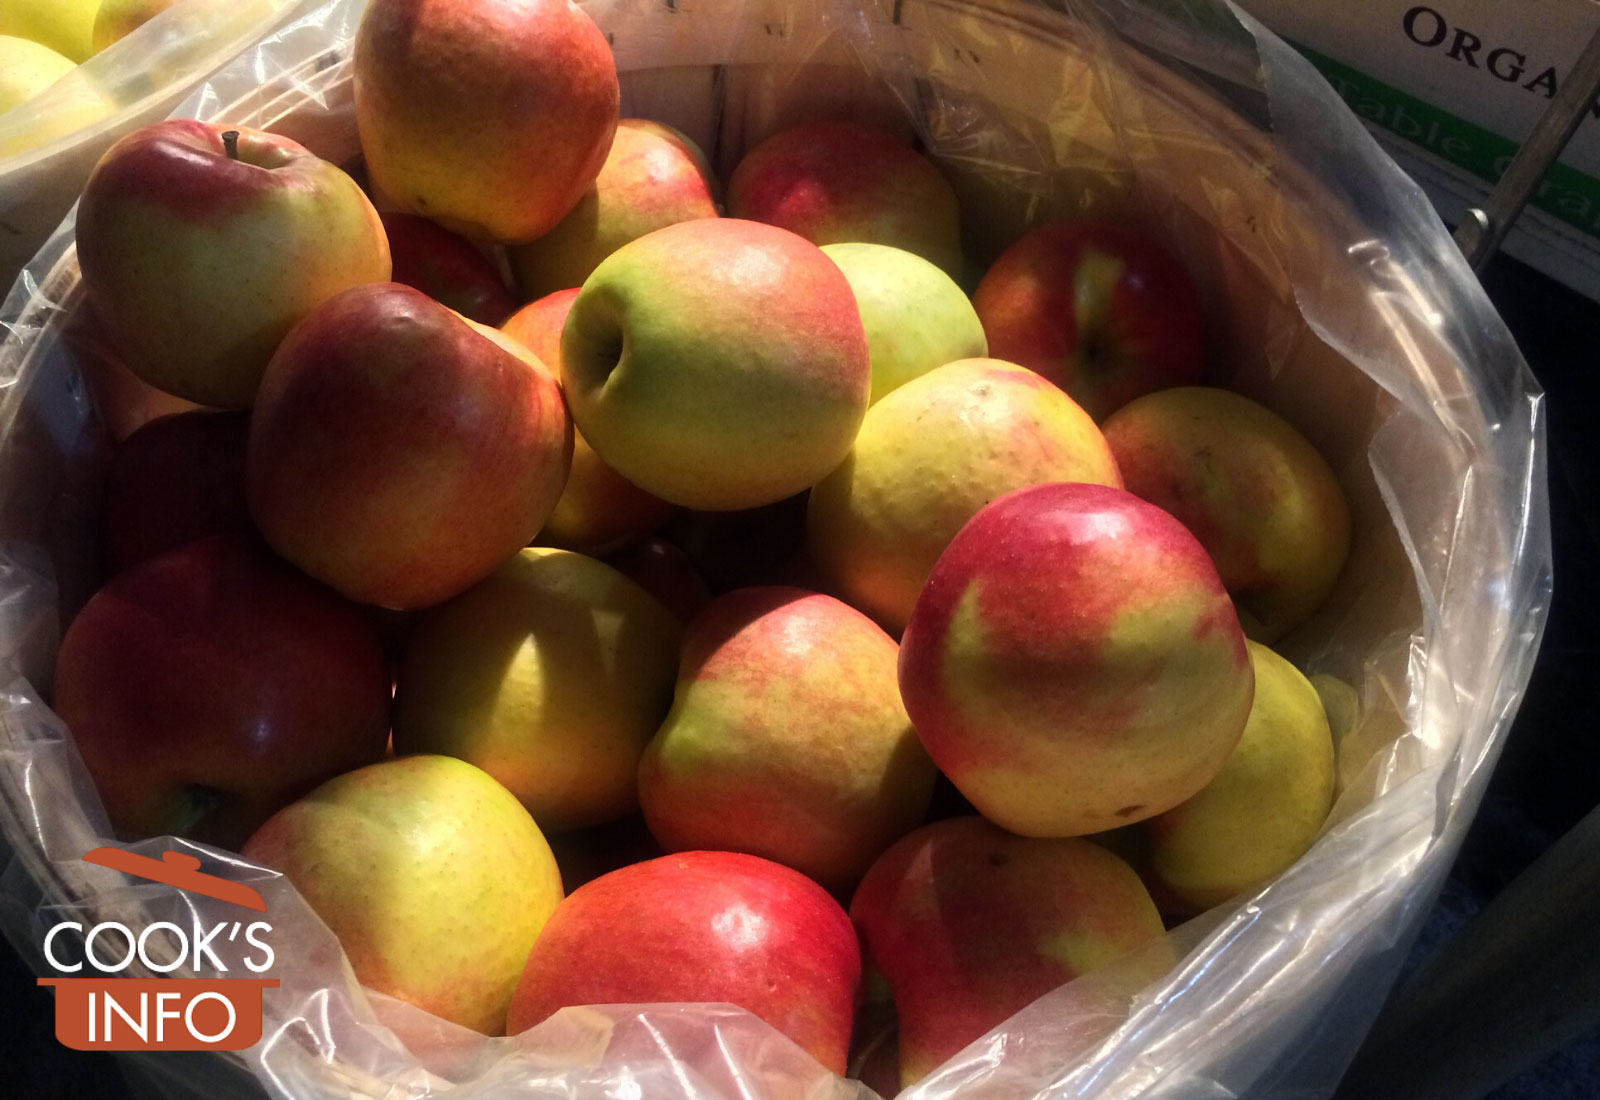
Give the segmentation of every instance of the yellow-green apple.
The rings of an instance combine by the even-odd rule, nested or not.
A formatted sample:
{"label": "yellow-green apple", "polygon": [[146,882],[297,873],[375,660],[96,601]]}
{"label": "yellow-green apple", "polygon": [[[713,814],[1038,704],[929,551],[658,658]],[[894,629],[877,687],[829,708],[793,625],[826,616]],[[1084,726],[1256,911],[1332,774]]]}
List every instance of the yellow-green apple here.
{"label": "yellow-green apple", "polygon": [[481,582],[420,618],[411,630],[397,674],[393,746],[398,753],[429,752],[457,756],[485,770],[518,797],[545,831],[580,828],[617,819],[636,809],[638,758],[670,707],[682,628],[678,620],[640,587],[607,564],[580,554],[551,548],[528,548]]}
{"label": "yellow-green apple", "polygon": [[624,245],[596,268],[573,303],[561,339],[561,377],[575,423],[601,458],[624,478],[671,503],[704,510],[736,510],[767,504],[801,492],[837,465],[849,449],[866,409],[870,386],[869,350],[852,291],[841,270],[814,245],[787,230],[737,219],[705,218],[670,225]]}
{"label": "yellow-green apple", "polygon": [[113,577],[85,604],[65,633],[55,667],[52,704],[68,725],[113,826],[125,837],[175,835],[234,848],[273,812],[335,774],[381,759],[388,741],[390,674],[375,630],[361,610],[279,562],[253,541],[222,535],[191,542],[153,557]]}
{"label": "yellow-green apple", "polygon": [[76,63],[45,45],[22,37],[0,34],[0,115],[31,99],[75,68]]}
{"label": "yellow-green apple", "polygon": [[492,1036],[504,1033],[508,1006],[530,949],[563,896],[560,874],[545,838],[521,804],[486,773],[451,756],[417,755],[377,763],[336,777],[275,814],[243,846],[244,857],[284,874],[338,939],[357,979],[366,987],[409,1002],[447,1020]]}
{"label": "yellow-green apple", "polygon": [[533,300],[563,289],[581,286],[597,265],[619,247],[654,230],[686,220],[718,216],[711,173],[695,142],[670,126],[643,119],[620,119],[613,142],[597,177],[570,212],[556,226],[529,243],[511,248],[508,254],[525,299]]}
{"label": "yellow-green apple", "polygon": [[[634,485],[601,460],[579,430],[575,432],[571,469],[563,491],[537,538],[540,543],[591,554],[605,554],[660,526],[673,513],[673,506]],[[574,287],[545,295],[516,311],[501,327],[504,332],[526,346],[559,377],[561,332],[579,289]]]}
{"label": "yellow-green apple", "polygon": [[1309,441],[1282,417],[1244,396],[1214,387],[1180,387],[1141,397],[1105,422],[1105,433],[1132,492],[1172,513],[1194,533],[1212,556],[1250,637],[1268,644],[1284,636],[1321,605],[1344,567],[1351,541],[1351,513],[1336,474]]}
{"label": "yellow-green apple", "polygon": [[100,0],[94,15],[92,30],[92,49],[98,52],[131,33],[154,17],[175,4],[178,0]]}
{"label": "yellow-green apple", "polygon": [[1255,681],[1254,700],[1243,735],[1222,769],[1201,791],[1174,808],[1139,823],[1143,836],[1143,861],[1157,886],[1151,890],[1168,910],[1188,916],[1266,884],[1306,853],[1332,809],[1335,757],[1332,734],[1318,692],[1294,665],[1262,644],[1249,642]]}
{"label": "yellow-green apple", "polygon": [[942,553],[912,611],[901,645],[899,676],[904,703],[930,756],[984,817],[1016,833],[1033,836],[1069,836],[1099,832],[1161,813],[1195,794],[1220,771],[1241,736],[1251,706],[1253,675],[1243,632],[1215,568],[1198,542],[1175,518],[1123,490],[1085,483],[1052,483],[1013,491],[980,510]]}
{"label": "yellow-green apple", "polygon": [[715,599],[693,621],[686,632],[671,711],[644,752],[638,771],[640,807],[653,834],[667,851],[711,849],[747,852],[783,863],[833,889],[849,890],[880,852],[924,820],[936,772],[920,745],[900,699],[896,676],[898,645],[871,620],[833,597],[772,585],[738,590]]}
{"label": "yellow-green apple", "polygon": [[894,246],[922,256],[958,279],[963,275],[958,204],[953,190],[933,162],[890,132],[872,126],[840,120],[808,122],[781,130],[749,149],[728,178],[727,211],[730,217],[756,220],[789,229],[819,245],[864,242]]}
{"label": "yellow-green apple", "polygon": [[354,181],[340,169],[280,135],[177,118],[137,130],[114,143],[92,170],[77,210],[77,246],[84,287],[128,367],[154,386],[201,404],[237,408],[249,407],[266,364],[284,335],[316,306],[350,287],[389,279],[392,264],[379,215]]}
{"label": "yellow-green apple", "polygon": [[356,123],[373,186],[403,210],[429,217],[466,236],[510,243],[530,240],[550,230],[577,204],[600,170],[617,126],[620,92],[610,45],[589,16],[569,0],[373,0],[363,12],[353,45],[352,64]]}
{"label": "yellow-green apple", "polygon": [[390,247],[393,281],[413,287],[472,320],[492,327],[502,324],[518,306],[498,269],[482,251],[460,236],[421,216],[390,211],[379,213]]}
{"label": "yellow-green apple", "polygon": [[891,246],[866,243],[825,244],[822,249],[844,272],[857,299],[868,341],[872,375],[872,403],[890,391],[936,367],[957,360],[987,357],[988,347],[983,328],[967,295],[943,270],[918,255]]}
{"label": "yellow-green apple", "polygon": [[1083,838],[1023,838],[1008,833],[980,817],[962,817],[929,824],[899,841],[876,861],[854,894],[849,911],[861,934],[867,958],[886,976],[897,1010],[901,1084],[909,1086],[1041,996],[1083,974],[1097,970],[1160,937],[1165,930],[1156,908],[1135,871],[1118,857]]}
{"label": "yellow-green apple", "polygon": [[844,1073],[861,965],[856,933],[842,907],[818,885],[790,868],[746,854],[713,851],[681,853],[627,866],[579,887],[558,907],[531,951],[511,1005],[506,1028],[512,1035],[537,1025],[563,1007],[593,1004],[727,1003],[742,1007],[774,1027],[836,1074]]}
{"label": "yellow-green apple", "polygon": [[1121,484],[1110,450],[1090,417],[1063,392],[1036,373],[1010,363],[982,358],[946,363],[892,391],[869,410],[852,451],[843,463],[812,489],[808,511],[808,550],[830,589],[898,635],[936,560],[960,528],[990,501],[1011,490],[1043,482],[1080,481],[1116,486]]}
{"label": "yellow-green apple", "polygon": [[286,337],[265,373],[251,418],[245,483],[251,515],[269,543],[290,561],[354,599],[398,610],[442,602],[488,576],[525,546],[544,523],[565,482],[572,449],[572,430],[556,379],[505,337],[488,338],[453,311],[411,288],[383,282],[349,290],[323,304]]}
{"label": "yellow-green apple", "polygon": [[103,489],[100,531],[108,568],[114,573],[162,551],[206,535],[230,532],[245,534],[253,531],[245,499],[245,452],[248,426],[246,414],[236,411],[196,410],[163,417],[147,422],[111,450]]}
{"label": "yellow-green apple", "polygon": [[42,44],[76,64],[85,61],[93,53],[92,32],[99,0],[0,0],[0,35],[19,37]]}
{"label": "yellow-green apple", "polygon": [[808,494],[801,493],[767,505],[727,512],[681,511],[663,529],[661,534],[687,556],[695,571],[713,593],[723,593],[734,589],[775,583],[804,547]]}
{"label": "yellow-green apple", "polygon": [[1131,399],[1161,388],[1197,383],[1204,368],[1206,329],[1202,303],[1193,279],[1182,263],[1145,228],[1103,220],[1075,218],[1048,223],[1025,234],[995,260],[978,284],[972,299],[988,339],[990,354],[1032,368],[1062,387],[1099,422]]}
{"label": "yellow-green apple", "polygon": [[605,560],[650,593],[683,623],[689,622],[713,598],[710,590],[683,549],[659,536],[652,536],[630,544],[607,556]]}

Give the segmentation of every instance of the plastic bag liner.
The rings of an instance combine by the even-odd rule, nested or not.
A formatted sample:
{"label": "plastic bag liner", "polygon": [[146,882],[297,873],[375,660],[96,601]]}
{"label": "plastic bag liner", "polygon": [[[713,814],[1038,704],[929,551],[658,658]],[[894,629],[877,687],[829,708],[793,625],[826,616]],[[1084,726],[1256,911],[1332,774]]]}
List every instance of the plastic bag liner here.
{"label": "plastic bag liner", "polygon": [[[789,122],[839,116],[882,122],[915,135],[957,186],[972,274],[1028,225],[1076,210],[1146,219],[1174,243],[1203,286],[1216,324],[1209,352],[1215,378],[1271,405],[1310,437],[1337,469],[1354,507],[1354,555],[1328,606],[1280,647],[1344,701],[1338,713],[1339,795],[1331,819],[1311,852],[1267,888],[1187,923],[1149,951],[1050,993],[926,1078],[908,1097],[1325,1097],[1368,1027],[1461,840],[1526,682],[1546,612],[1550,556],[1540,395],[1513,343],[1418,189],[1394,167],[1313,71],[1245,15],[1209,0],[1074,0],[1059,9],[1009,0],[897,0],[881,3],[596,0],[587,8],[611,37],[623,83],[623,114],[672,122],[700,142],[723,177],[750,144]],[[0,913],[10,940],[45,974],[42,934],[57,921],[233,920],[231,908],[81,862],[83,853],[111,835],[67,732],[43,703],[60,628],[89,591],[94,498],[108,430],[88,395],[70,217],[26,270],[4,305],[0,405],[0,809],[12,858],[0,884]],[[754,1016],[722,1005],[569,1009],[522,1036],[487,1040],[357,986],[333,937],[281,878],[226,853],[196,848],[210,872],[253,884],[266,898],[275,956],[262,1041],[241,1055],[145,1054],[135,1068],[164,1095],[325,1097],[839,1097],[871,1093],[826,1071]],[[183,104],[178,113],[282,130],[339,163],[357,155],[347,55],[361,3],[335,0],[249,49]],[[184,843],[157,839],[133,846],[150,855]]]}

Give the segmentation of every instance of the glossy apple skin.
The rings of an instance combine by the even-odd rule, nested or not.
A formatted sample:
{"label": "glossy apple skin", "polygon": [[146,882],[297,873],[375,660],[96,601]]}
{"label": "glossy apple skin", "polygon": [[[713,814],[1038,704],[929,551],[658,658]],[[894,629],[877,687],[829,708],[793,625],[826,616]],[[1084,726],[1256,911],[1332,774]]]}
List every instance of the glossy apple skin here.
{"label": "glossy apple skin", "polygon": [[244,412],[197,410],[162,417],[146,423],[111,450],[102,500],[101,533],[108,568],[114,573],[163,551],[204,536],[229,532],[244,534],[253,532],[245,499],[244,472],[248,421]]}
{"label": "glossy apple skin", "polygon": [[[99,161],[86,184],[77,212],[77,249],[85,289],[128,369],[157,388],[210,407],[245,408],[251,404],[264,367],[285,334],[319,304],[347,288],[390,278],[391,262],[386,238],[376,210],[349,175],[284,136],[176,118],[137,130],[116,142]],[[238,160],[228,156],[221,134],[229,129],[238,131]]]}
{"label": "glossy apple skin", "polygon": [[[659,527],[676,509],[627,480],[601,460],[580,432],[575,431],[571,468],[564,490],[536,539],[539,543],[589,554],[606,554]],[[522,343],[559,376],[561,331],[579,291],[576,286],[548,294],[517,310],[502,326],[502,331]]]}
{"label": "glossy apple skin", "polygon": [[523,296],[532,300],[566,288],[581,286],[597,265],[619,247],[654,230],[686,220],[718,216],[712,175],[697,144],[670,126],[641,119],[620,119],[612,146],[593,184],[561,222],[537,239],[508,251]]}
{"label": "glossy apple skin", "polygon": [[589,1004],[730,1003],[745,1008],[793,1040],[834,1073],[843,1074],[862,967],[856,933],[842,907],[818,885],[787,867],[750,855],[725,852],[685,852],[627,866],[579,887],[557,908],[532,950],[512,1001],[506,1028],[512,1035],[536,1025],[563,1007]]}
{"label": "glossy apple skin", "polygon": [[774,586],[738,590],[716,599],[695,618],[685,635],[672,708],[643,753],[638,770],[639,802],[652,832],[667,851],[715,849],[748,852],[789,865],[830,888],[849,890],[883,849],[922,821],[932,794],[936,771],[919,744],[900,700],[896,678],[897,644],[873,622],[838,599],[799,589]]}
{"label": "glossy apple skin", "polygon": [[572,305],[562,336],[562,384],[578,428],[604,461],[632,483],[676,505],[720,512],[760,506],[803,491],[845,457],[867,407],[871,363],[860,315],[846,277],[815,245],[785,230],[749,221],[710,217],[667,226],[621,247],[595,270]]}
{"label": "glossy apple skin", "polygon": [[1018,838],[979,817],[961,817],[930,824],[904,838],[877,859],[853,897],[849,911],[862,936],[867,957],[882,971],[893,994],[899,1022],[900,1083],[907,1087],[1044,994],[1163,935],[1160,915],[1136,873],[1122,860],[1087,840]]}
{"label": "glossy apple skin", "polygon": [[986,818],[1022,836],[1072,836],[1104,831],[1169,809],[1201,789],[1220,770],[1242,734],[1252,700],[1253,676],[1242,629],[1213,565],[1198,542],[1172,516],[1120,489],[1079,483],[1054,483],[1016,490],[984,508],[963,528],[940,558],[912,612],[901,645],[899,676],[906,707],[932,759]]}
{"label": "glossy apple skin", "polygon": [[375,0],[364,10],[352,50],[356,123],[372,181],[379,191],[406,211],[426,216],[467,237],[510,243],[528,241],[550,230],[574,207],[600,171],[617,125],[620,95],[615,66],[606,38],[587,14],[567,0]]}
{"label": "glossy apple skin", "polygon": [[748,151],[728,177],[727,212],[730,217],[751,219],[786,228],[819,245],[860,242],[893,246],[920,255],[960,280],[962,268],[958,205],[953,190],[934,164],[895,135],[878,128],[851,122],[832,120],[800,124],[775,133]]}
{"label": "glossy apple skin", "polygon": [[462,761],[445,756],[415,755],[377,763],[336,777],[274,815],[242,847],[246,858],[283,873],[337,937],[357,979],[365,986],[408,1002],[454,1023],[490,1035],[504,1034],[507,1008],[527,954],[564,893],[551,848],[525,809],[487,774]]}
{"label": "glossy apple skin", "polygon": [[110,579],[83,607],[63,638],[55,670],[52,704],[69,726],[114,827],[125,837],[177,835],[234,848],[271,813],[332,775],[381,759],[388,739],[390,674],[376,631],[362,610],[291,569],[253,542],[235,536],[214,536],[159,554]]}
{"label": "glossy apple skin", "polygon": [[1127,472],[1127,489],[1177,516],[1205,546],[1235,602],[1248,637],[1268,644],[1281,638],[1321,607],[1345,566],[1351,543],[1351,515],[1337,475],[1309,441],[1278,414],[1241,395],[1213,387],[1181,387],[1150,394],[1129,404],[1105,422],[1107,441]]}
{"label": "glossy apple skin", "polygon": [[389,241],[393,271],[391,280],[415,288],[474,321],[490,326],[499,326],[517,309],[517,302],[498,270],[488,258],[467,240],[420,216],[390,211],[379,214]]}
{"label": "glossy apple skin", "polygon": [[1046,224],[1025,234],[994,261],[975,289],[972,300],[989,342],[989,354],[1034,369],[1061,387],[1099,421],[1134,398],[1159,389],[1198,383],[1205,366],[1206,324],[1198,289],[1182,263],[1144,228],[1106,221],[1071,219]]}
{"label": "glossy apple skin", "polygon": [[477,331],[452,311],[410,288],[390,283],[358,288],[327,302],[288,336],[268,367],[251,420],[247,457],[247,495],[252,516],[269,543],[288,560],[354,599],[397,610],[436,604],[485,578],[529,542],[545,521],[567,477],[573,432],[554,376]]}

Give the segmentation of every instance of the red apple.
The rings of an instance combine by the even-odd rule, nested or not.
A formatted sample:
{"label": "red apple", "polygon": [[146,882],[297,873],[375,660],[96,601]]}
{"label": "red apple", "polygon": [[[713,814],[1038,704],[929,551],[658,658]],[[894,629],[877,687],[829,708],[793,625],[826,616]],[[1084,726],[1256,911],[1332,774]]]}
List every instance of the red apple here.
{"label": "red apple", "polygon": [[197,410],[163,417],[147,422],[111,451],[102,503],[102,536],[108,566],[114,573],[160,552],[207,535],[229,532],[245,533],[253,530],[245,501],[244,472],[248,418],[241,411]]}
{"label": "red apple", "polygon": [[517,304],[499,271],[484,253],[460,236],[420,216],[390,211],[380,213],[390,246],[394,281],[415,288],[471,319],[485,325],[498,326],[517,309]]}
{"label": "red apple", "polygon": [[608,40],[583,10],[568,0],[373,0],[362,14],[352,54],[356,121],[371,180],[378,191],[407,211],[426,216],[469,237],[514,242],[530,240],[554,227],[576,204],[597,176],[614,136],[621,96]]}
{"label": "red apple", "polygon": [[409,288],[388,282],[352,290],[326,303],[287,337],[267,370],[251,420],[247,459],[247,491],[251,514],[270,544],[293,563],[353,599],[402,610],[437,603],[483,579],[522,549],[544,523],[566,479],[572,448],[571,426],[554,376],[518,355],[512,344],[484,337],[456,313]]}
{"label": "red apple", "polygon": [[727,216],[755,220],[789,229],[819,245],[861,242],[892,246],[924,257],[959,281],[962,271],[958,207],[953,190],[932,162],[888,131],[854,122],[820,121],[794,126],[776,133],[749,150],[728,178]]}
{"label": "red apple", "polygon": [[652,536],[629,545],[603,559],[637,583],[658,600],[682,622],[687,623],[712,599],[712,594],[687,554],[678,546],[659,536]]}
{"label": "red apple", "polygon": [[127,838],[171,834],[235,848],[274,811],[336,774],[382,759],[388,735],[390,675],[374,628],[362,610],[284,565],[252,541],[225,535],[196,541],[157,555],[112,578],[81,610],[63,638],[55,669],[53,705],[69,727],[114,827]]}
{"label": "red apple", "polygon": [[288,330],[324,300],[350,287],[390,278],[391,263],[383,228],[372,205],[349,175],[289,139],[260,131],[177,118],[137,130],[112,145],[90,175],[78,208],[76,237],[84,288],[128,368],[155,387],[207,406],[248,408],[269,357]]}
{"label": "red apple", "polygon": [[1205,323],[1200,295],[1184,265],[1146,230],[1130,225],[1070,218],[1031,230],[997,258],[982,278],[972,298],[993,356],[1029,367],[1055,382],[1098,421],[1137,396],[1167,387],[1193,384],[1200,379],[1204,365]]}
{"label": "red apple", "polygon": [[765,1020],[835,1073],[844,1073],[861,967],[856,933],[843,909],[822,888],[796,871],[754,856],[724,852],[685,852],[623,867],[576,889],[555,910],[534,946],[511,1002],[506,1031],[512,1035],[538,1024],[563,1007],[593,1004],[641,1004],[671,1002],[732,1003]]}

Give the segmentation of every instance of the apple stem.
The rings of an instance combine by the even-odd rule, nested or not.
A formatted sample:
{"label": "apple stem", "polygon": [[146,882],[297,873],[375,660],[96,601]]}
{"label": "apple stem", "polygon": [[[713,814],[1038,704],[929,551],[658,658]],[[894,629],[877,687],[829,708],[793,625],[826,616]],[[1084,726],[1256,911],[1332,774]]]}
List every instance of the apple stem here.
{"label": "apple stem", "polygon": [[222,133],[221,137],[227,154],[230,159],[238,160],[238,140],[241,133],[237,130],[230,130]]}

